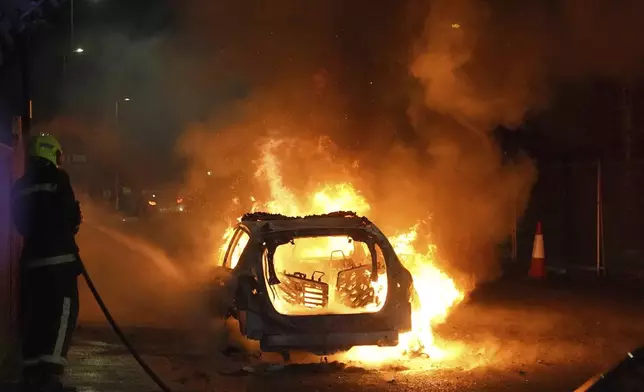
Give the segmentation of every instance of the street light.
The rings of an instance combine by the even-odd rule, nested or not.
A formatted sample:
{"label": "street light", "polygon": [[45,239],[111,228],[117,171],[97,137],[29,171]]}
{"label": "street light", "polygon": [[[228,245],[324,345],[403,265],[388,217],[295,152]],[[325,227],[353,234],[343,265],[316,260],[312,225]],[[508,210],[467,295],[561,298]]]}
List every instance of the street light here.
{"label": "street light", "polygon": [[131,99],[130,97],[125,97],[121,99],[117,99],[115,102],[115,120],[117,127],[119,124],[119,103],[121,100],[124,101],[128,102],[132,100]]}
{"label": "street light", "polygon": [[[84,52],[84,49],[81,47],[74,47],[76,43],[75,40],[74,17],[75,19],[74,12],[74,0],[70,0],[69,17],[69,43],[70,47],[69,48],[73,53],[80,54]],[[63,79],[66,80],[67,78],[67,69],[68,57],[67,53],[63,55]]]}

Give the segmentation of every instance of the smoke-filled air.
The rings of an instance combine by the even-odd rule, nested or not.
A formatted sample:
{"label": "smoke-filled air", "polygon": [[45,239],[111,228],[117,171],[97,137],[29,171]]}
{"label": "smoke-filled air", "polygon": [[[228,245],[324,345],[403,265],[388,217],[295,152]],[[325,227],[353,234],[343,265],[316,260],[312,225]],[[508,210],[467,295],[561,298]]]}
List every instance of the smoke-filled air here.
{"label": "smoke-filled air", "polygon": [[[525,156],[506,162],[490,134],[497,125],[519,125],[533,98],[524,68],[506,78],[480,71],[476,56],[477,37],[485,28],[478,16],[483,10],[455,6],[452,2],[436,2],[430,9],[421,36],[408,42],[409,51],[404,51],[393,42],[381,54],[389,64],[404,63],[393,69],[401,75],[392,75],[383,70],[364,77],[359,70],[365,59],[346,57],[347,64],[306,63],[292,72],[279,72],[231,109],[233,116],[224,126],[217,115],[212,121],[190,126],[179,141],[178,150],[191,164],[186,188],[210,195],[215,207],[205,215],[201,232],[210,233],[204,246],[212,264],[217,262],[221,236],[244,212],[258,210],[297,216],[349,209],[368,216],[389,235],[405,266],[411,271],[417,293],[414,303],[412,332],[401,337],[400,345],[392,349],[359,348],[347,353],[349,359],[379,361],[421,353],[437,360],[456,354],[435,341],[431,326],[443,322],[450,309],[459,303],[476,282],[496,276],[497,267],[495,249],[511,232],[515,220],[525,206],[536,171]],[[298,35],[291,32],[266,31],[261,34],[279,36],[272,45],[282,50],[283,40]],[[273,59],[276,69],[289,60]],[[292,57],[309,60],[303,53],[293,52]],[[392,79],[404,84],[388,90]],[[261,48],[273,56],[272,46]],[[330,51],[331,59],[338,60],[338,53]],[[356,86],[354,75],[364,86]]]}
{"label": "smoke-filled air", "polygon": [[[531,105],[540,102],[530,85],[534,66],[492,67],[486,51],[497,51],[485,35],[493,23],[486,20],[487,9],[474,7],[471,2],[433,1],[417,37],[404,41],[405,19],[413,10],[399,16],[396,27],[388,27],[400,37],[400,42],[367,42],[371,56],[382,56],[381,62],[392,64],[392,69],[359,69],[363,64],[377,60],[346,56],[347,64],[342,64],[335,37],[324,38],[326,32],[310,33],[323,43],[289,53],[302,68],[296,68],[273,52],[298,43],[297,34],[266,28],[257,42],[271,59],[277,75],[252,74],[265,82],[230,109],[230,118],[222,125],[221,117],[189,126],[179,141],[177,151],[190,162],[187,189],[202,189],[218,202],[219,210],[208,219],[211,226],[224,226],[259,201],[293,198],[284,206],[309,205],[319,190],[345,183],[361,195],[369,206],[338,204],[341,209],[354,209],[369,216],[391,236],[418,226],[417,246],[424,249],[430,244],[437,246],[437,264],[457,280],[461,289],[469,289],[473,283],[496,276],[496,246],[506,239],[525,206],[536,174],[527,156],[505,161],[491,134],[498,125],[517,126]],[[317,51],[329,51],[328,58],[309,64]],[[282,213],[330,212],[285,209]],[[266,154],[270,154],[272,172],[265,169]],[[356,86],[355,76],[365,86]],[[382,39],[373,31],[373,40]],[[344,6],[333,12],[342,13]]]}
{"label": "smoke-filled air", "polygon": [[[191,323],[200,306],[197,287],[206,282],[208,268],[216,264],[230,227],[247,211],[264,211],[298,216],[348,210],[367,216],[386,233],[414,281],[413,327],[396,348],[351,350],[346,356],[352,360],[377,362],[417,354],[440,360],[459,355],[461,349],[434,336],[432,328],[446,321],[452,309],[465,300],[477,284],[497,277],[500,271],[498,250],[524,212],[538,173],[528,154],[506,154],[495,140],[497,128],[516,129],[531,115],[547,109],[552,87],[558,82],[590,74],[629,79],[643,52],[640,43],[623,39],[634,32],[636,12],[622,13],[612,2],[571,0],[560,4],[469,0],[395,1],[374,8],[368,1],[325,1],[316,2],[247,0],[238,2],[187,1],[177,2],[178,34],[163,39],[154,70],[164,91],[177,98],[171,109],[182,119],[181,132],[173,143],[174,158],[183,164],[180,179],[172,185],[187,199],[199,201],[199,212],[174,223],[180,228],[156,242],[139,233],[126,232],[100,207],[89,208],[88,228],[80,237],[90,269],[100,267],[96,258],[110,258],[115,280],[137,282],[143,273],[151,284],[105,293],[126,321],[141,322],[151,303],[164,303],[165,318]],[[198,118],[188,115],[196,107],[207,107],[207,115]],[[109,287],[110,273],[96,279],[100,288]],[[115,249],[136,253],[138,257],[121,257]],[[594,53],[597,44],[605,54]]]}

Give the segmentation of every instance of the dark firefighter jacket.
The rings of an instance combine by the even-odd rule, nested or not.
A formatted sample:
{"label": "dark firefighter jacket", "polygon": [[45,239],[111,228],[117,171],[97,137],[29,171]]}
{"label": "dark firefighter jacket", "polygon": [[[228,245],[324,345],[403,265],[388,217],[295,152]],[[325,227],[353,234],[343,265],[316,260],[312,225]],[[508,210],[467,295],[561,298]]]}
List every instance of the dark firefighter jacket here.
{"label": "dark firefighter jacket", "polygon": [[30,158],[25,174],[15,184],[12,190],[12,213],[14,222],[18,231],[23,237],[23,247],[21,261],[23,268],[29,269],[45,266],[72,263],[77,261],[78,248],[75,239],[81,220],[80,207],[73,192],[68,174],[43,158]]}

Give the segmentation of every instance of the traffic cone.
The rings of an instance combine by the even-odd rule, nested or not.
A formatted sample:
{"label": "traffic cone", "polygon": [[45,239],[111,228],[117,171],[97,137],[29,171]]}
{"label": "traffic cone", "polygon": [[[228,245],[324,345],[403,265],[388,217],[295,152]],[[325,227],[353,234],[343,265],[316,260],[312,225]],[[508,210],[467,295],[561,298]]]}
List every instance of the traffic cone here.
{"label": "traffic cone", "polygon": [[541,225],[541,222],[538,222],[533,245],[533,251],[532,256],[531,267],[529,271],[529,276],[537,279],[541,279],[545,278],[546,273],[545,262],[545,256],[544,243]]}

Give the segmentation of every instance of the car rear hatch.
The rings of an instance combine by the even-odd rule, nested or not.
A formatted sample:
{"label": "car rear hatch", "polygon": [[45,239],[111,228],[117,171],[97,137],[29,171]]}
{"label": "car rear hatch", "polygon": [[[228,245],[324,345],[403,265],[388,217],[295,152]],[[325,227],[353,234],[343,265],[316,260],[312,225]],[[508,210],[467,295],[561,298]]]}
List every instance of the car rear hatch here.
{"label": "car rear hatch", "polygon": [[[410,303],[411,275],[402,266],[390,248],[387,260],[387,287],[386,296],[376,311],[371,312],[351,313],[350,309],[357,309],[374,302],[374,290],[370,288],[373,282],[370,277],[371,265],[365,265],[341,269],[335,276],[328,277],[326,283],[322,278],[325,274],[320,270],[308,275],[300,272],[284,273],[276,273],[280,284],[272,285],[265,279],[263,285],[255,283],[257,288],[248,300],[258,306],[251,306],[239,312],[241,332],[250,338],[259,340],[263,351],[279,351],[302,350],[322,354],[346,350],[354,346],[367,345],[393,346],[398,344],[398,334],[411,330],[411,307]],[[291,305],[298,305],[302,308],[310,309],[311,313],[327,307],[330,301],[334,300],[348,310],[343,314],[287,314],[269,298],[275,295],[275,286],[279,286],[279,297]],[[254,291],[245,289],[245,293]]]}

